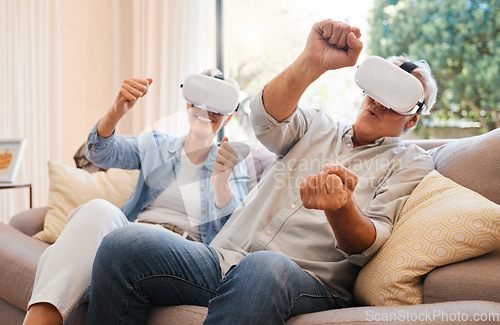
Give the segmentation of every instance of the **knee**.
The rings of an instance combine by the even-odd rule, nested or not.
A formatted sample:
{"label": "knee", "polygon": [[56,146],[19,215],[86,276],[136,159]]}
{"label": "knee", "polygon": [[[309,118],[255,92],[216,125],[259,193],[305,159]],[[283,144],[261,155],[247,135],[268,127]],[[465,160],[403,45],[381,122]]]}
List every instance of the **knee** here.
{"label": "knee", "polygon": [[281,254],[275,252],[269,251],[259,251],[250,254],[244,257],[241,261],[239,265],[255,269],[260,271],[271,270],[276,270],[280,271],[285,270],[289,267],[290,264],[295,264],[289,258]]}
{"label": "knee", "polygon": [[125,256],[129,256],[134,253],[134,249],[135,245],[130,245],[132,239],[134,227],[132,226],[126,226],[115,229],[104,237],[98,249],[95,259],[94,265],[104,266],[117,263],[120,263],[121,258],[125,258]]}
{"label": "knee", "polygon": [[94,229],[99,228],[100,225],[111,229],[128,224],[128,221],[122,211],[117,207],[108,201],[101,199],[94,199],[80,206],[70,213],[68,217],[68,224],[72,223],[84,224]]}
{"label": "knee", "polygon": [[161,254],[161,240],[157,238],[157,233],[164,231],[129,225],[115,229],[104,237],[98,249],[94,263],[94,269],[97,268],[101,270],[106,269],[110,272],[118,271],[130,268],[131,261],[137,264],[152,262],[158,256],[155,254]]}
{"label": "knee", "polygon": [[99,211],[107,211],[117,209],[117,207],[108,201],[103,199],[93,199],[83,205],[89,209],[93,209]]}
{"label": "knee", "polygon": [[281,283],[286,279],[292,277],[299,267],[291,260],[285,256],[276,252],[266,251],[262,251],[258,252],[252,253],[243,258],[237,266],[229,274],[234,273],[232,275],[245,279],[252,281],[253,278],[256,285],[262,285],[266,287],[282,287]]}
{"label": "knee", "polygon": [[100,283],[103,281],[108,281],[110,277],[116,276],[120,277],[119,275],[125,266],[131,262],[130,255],[132,253],[129,247],[127,247],[127,239],[130,226],[126,226],[117,229],[108,234],[103,238],[101,243],[98,248],[94,259],[92,271],[92,281],[95,283]]}

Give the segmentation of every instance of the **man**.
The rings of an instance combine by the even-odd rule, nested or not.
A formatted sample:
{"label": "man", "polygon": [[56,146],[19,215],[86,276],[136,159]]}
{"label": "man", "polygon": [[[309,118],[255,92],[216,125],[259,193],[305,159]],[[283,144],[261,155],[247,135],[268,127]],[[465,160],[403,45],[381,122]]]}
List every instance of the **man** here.
{"label": "man", "polygon": [[[363,45],[359,29],[340,22],[328,20],[314,24],[304,51],[294,63],[269,83],[251,100],[252,124],[259,140],[280,157],[266,171],[258,186],[245,199],[210,245],[181,241],[158,232],[124,227],[105,238],[98,252],[94,266],[88,317],[89,324],[122,322],[126,324],[141,324],[145,322],[150,305],[170,305],[187,304],[209,306],[206,324],[282,324],[295,315],[349,306],[352,302],[352,287],[359,270],[388,238],[405,200],[424,176],[433,169],[432,160],[426,152],[415,146],[404,148],[400,136],[418,122],[418,114],[400,115],[368,97],[364,100],[356,123],[351,126],[334,122],[321,111],[297,109],[298,101],[305,89],[324,72],[355,65]],[[416,63],[417,68],[411,72],[421,80],[425,91],[425,104],[428,111],[435,100],[435,84],[423,63]]]}

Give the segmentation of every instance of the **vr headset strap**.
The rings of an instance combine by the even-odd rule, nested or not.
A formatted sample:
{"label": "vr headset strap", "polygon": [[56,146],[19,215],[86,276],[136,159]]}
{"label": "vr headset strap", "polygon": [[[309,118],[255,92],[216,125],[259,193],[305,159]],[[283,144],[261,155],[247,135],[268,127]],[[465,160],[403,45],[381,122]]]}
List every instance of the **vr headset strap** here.
{"label": "vr headset strap", "polygon": [[400,69],[401,68],[409,73],[415,69],[416,67],[417,69],[417,65],[411,62],[406,62],[401,65],[400,64]]}

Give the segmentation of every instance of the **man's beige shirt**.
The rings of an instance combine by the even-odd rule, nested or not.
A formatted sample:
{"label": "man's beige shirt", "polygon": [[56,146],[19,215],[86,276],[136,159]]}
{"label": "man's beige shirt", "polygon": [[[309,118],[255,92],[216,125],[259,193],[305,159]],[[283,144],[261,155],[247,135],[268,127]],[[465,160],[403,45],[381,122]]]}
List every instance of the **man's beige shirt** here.
{"label": "man's beige shirt", "polygon": [[[353,148],[353,126],[335,122],[321,110],[298,109],[284,121],[278,122],[265,111],[262,101],[262,89],[251,101],[251,121],[257,137],[269,149],[278,155],[278,159],[267,168],[261,180],[236,210],[221,231],[210,244],[218,253],[223,274],[247,255],[256,251],[267,250],[280,253],[290,258],[301,267],[312,274],[328,288],[334,297],[339,297],[346,306],[352,301],[352,288],[359,270],[379,249],[389,237],[397,217],[407,198],[420,181],[434,168],[433,161],[427,152],[416,146],[403,147],[400,137],[384,137],[369,145]],[[376,229],[376,239],[370,247],[358,254],[348,254],[340,249],[323,211],[306,209],[302,205],[299,192],[300,183],[309,176],[321,172],[324,164],[341,164],[355,173],[359,178],[359,182],[353,194],[354,200],[363,213],[371,219]]]}

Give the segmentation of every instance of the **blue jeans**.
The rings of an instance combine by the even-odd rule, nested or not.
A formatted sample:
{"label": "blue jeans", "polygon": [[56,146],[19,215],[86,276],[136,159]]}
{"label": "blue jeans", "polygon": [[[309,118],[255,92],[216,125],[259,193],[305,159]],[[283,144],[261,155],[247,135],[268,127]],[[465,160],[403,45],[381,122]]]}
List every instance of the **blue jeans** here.
{"label": "blue jeans", "polygon": [[212,248],[202,243],[192,242],[164,231],[134,226],[126,226],[117,229],[105,237],[98,251],[94,262],[90,292],[90,300],[86,324],[145,324],[150,306],[194,305],[208,306],[208,315],[204,324],[284,324],[288,318],[297,315],[341,307],[321,283],[288,258],[275,252],[263,251],[249,254],[222,279],[217,253]]}

